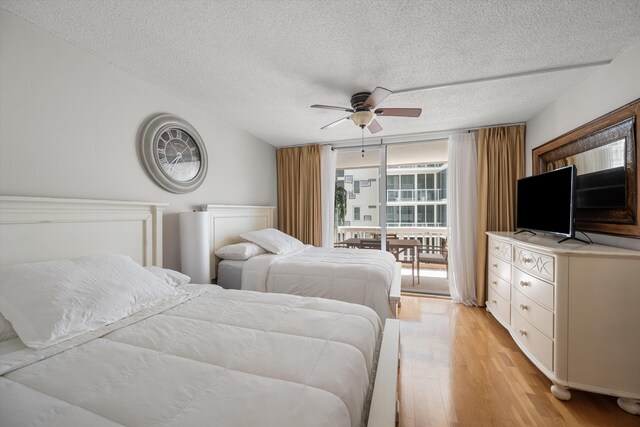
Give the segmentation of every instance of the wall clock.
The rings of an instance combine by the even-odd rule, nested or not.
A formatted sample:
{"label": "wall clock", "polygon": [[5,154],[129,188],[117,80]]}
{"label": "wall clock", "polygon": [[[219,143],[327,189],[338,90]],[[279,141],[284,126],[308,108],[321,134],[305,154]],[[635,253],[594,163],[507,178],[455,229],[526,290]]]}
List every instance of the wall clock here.
{"label": "wall clock", "polygon": [[194,190],[200,186],[205,179],[208,167],[206,148],[200,136],[193,126],[184,120],[176,116],[168,114],[161,114],[153,117],[145,124],[140,135],[139,145],[142,161],[147,171],[153,180],[163,188],[174,193],[186,193]]}

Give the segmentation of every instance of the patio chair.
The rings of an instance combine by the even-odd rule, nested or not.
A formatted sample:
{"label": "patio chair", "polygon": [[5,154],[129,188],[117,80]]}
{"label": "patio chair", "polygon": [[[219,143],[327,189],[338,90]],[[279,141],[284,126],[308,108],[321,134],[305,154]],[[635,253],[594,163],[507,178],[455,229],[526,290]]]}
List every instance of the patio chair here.
{"label": "patio chair", "polygon": [[441,246],[433,245],[422,245],[418,247],[417,263],[418,283],[420,283],[420,264],[432,264],[445,265],[446,273],[448,278],[448,253],[447,242],[445,239]]}

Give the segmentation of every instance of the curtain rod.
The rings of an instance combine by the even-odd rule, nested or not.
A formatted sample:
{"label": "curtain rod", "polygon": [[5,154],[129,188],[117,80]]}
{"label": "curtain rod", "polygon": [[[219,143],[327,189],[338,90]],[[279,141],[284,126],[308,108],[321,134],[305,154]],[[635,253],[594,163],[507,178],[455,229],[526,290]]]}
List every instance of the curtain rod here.
{"label": "curtain rod", "polygon": [[386,144],[381,143],[379,144],[355,145],[351,146],[343,146],[335,147],[331,146],[331,150],[334,151],[342,151],[359,150],[363,149],[366,151],[371,148],[378,148]]}
{"label": "curtain rod", "polygon": [[[382,144],[386,145],[398,143],[418,143],[431,140],[446,139],[451,134],[468,132],[467,133],[481,129],[519,125],[525,125],[527,122],[516,122],[514,123],[509,123],[481,126],[470,128],[465,128],[431,131],[418,134],[389,136],[384,138],[385,142]],[[352,143],[356,144],[359,140],[354,139],[350,140],[337,141],[321,143],[322,146],[327,145],[331,146],[331,150],[362,148],[362,144],[356,145],[345,145]],[[373,144],[369,143],[364,145],[365,148],[379,147],[381,143],[377,143]],[[375,138],[370,137],[366,138],[370,141]],[[333,144],[337,144],[335,147]]]}

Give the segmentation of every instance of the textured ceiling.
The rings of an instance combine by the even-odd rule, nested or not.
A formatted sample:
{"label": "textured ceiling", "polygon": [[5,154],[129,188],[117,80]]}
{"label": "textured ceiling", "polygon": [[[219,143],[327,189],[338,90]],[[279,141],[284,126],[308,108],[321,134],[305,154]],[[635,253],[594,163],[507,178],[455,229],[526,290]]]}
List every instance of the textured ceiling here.
{"label": "textured ceiling", "polygon": [[[342,112],[310,109],[313,103],[348,106],[351,94],[381,86],[393,91],[610,60],[640,40],[640,0],[565,0],[335,1],[279,1],[79,0],[25,1],[1,0],[0,6],[58,35],[76,45],[275,146],[360,138],[360,131],[351,121],[325,131],[319,128],[344,116]],[[394,94],[380,105],[387,107],[422,107],[424,113],[419,119],[378,118],[384,130],[379,137],[525,121],[598,68],[590,67],[423,91]]]}

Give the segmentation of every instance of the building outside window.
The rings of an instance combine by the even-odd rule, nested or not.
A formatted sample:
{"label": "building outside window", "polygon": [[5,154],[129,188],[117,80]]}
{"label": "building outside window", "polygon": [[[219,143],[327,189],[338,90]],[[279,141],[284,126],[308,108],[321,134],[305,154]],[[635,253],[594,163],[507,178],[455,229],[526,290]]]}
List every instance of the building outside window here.
{"label": "building outside window", "polygon": [[387,201],[397,201],[401,198],[399,192],[400,186],[399,175],[387,175]]}
{"label": "building outside window", "polygon": [[[387,227],[447,227],[446,212],[447,196],[446,192],[447,174],[447,162],[441,163],[405,165],[401,166],[390,166],[387,170],[386,185],[387,202],[386,215]],[[376,168],[337,169],[337,186],[347,189],[351,195],[347,203],[350,208],[345,219],[353,226],[369,226],[377,224],[377,214],[378,198],[377,181],[378,173]],[[368,181],[372,183],[371,187],[362,187],[361,181]],[[346,176],[353,177],[351,183],[346,181]],[[359,206],[355,207],[356,202]]]}
{"label": "building outside window", "polygon": [[415,175],[411,174],[411,175],[400,175],[401,183],[401,201],[410,201],[414,200],[415,188]]}

